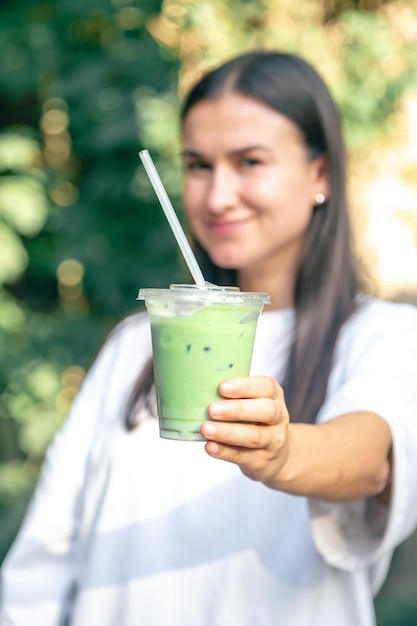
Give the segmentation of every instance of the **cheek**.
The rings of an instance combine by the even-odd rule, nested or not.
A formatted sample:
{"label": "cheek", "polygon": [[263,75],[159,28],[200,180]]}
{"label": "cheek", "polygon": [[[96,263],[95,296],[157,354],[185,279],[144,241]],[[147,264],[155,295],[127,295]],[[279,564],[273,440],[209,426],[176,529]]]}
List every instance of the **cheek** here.
{"label": "cheek", "polygon": [[186,215],[190,220],[197,213],[199,209],[202,205],[202,194],[201,185],[195,184],[195,182],[189,182],[185,181],[183,189],[183,204]]}
{"label": "cheek", "polygon": [[191,233],[198,239],[200,239],[200,237],[202,209],[203,204],[200,196],[194,186],[184,187],[183,194],[183,203],[185,220]]}
{"label": "cheek", "polygon": [[243,182],[242,191],[247,199],[251,199],[255,204],[256,200],[260,204],[270,205],[283,204],[291,200],[294,194],[300,191],[302,185],[300,180],[294,177],[294,173],[284,168],[277,168],[264,175],[254,176]]}
{"label": "cheek", "polygon": [[276,210],[282,213],[311,213],[313,207],[310,196],[309,189],[304,178],[295,176],[291,171],[291,175],[280,174],[278,173],[276,177],[257,181],[257,185],[247,186],[246,197],[261,208],[272,210]]}

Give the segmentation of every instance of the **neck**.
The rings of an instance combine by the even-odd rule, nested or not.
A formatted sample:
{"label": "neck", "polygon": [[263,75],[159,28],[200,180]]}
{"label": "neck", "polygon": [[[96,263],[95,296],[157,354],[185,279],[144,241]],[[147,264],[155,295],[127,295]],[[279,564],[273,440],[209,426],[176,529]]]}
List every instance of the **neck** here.
{"label": "neck", "polygon": [[259,272],[259,268],[253,271],[249,270],[241,270],[238,274],[238,285],[242,291],[252,291],[266,293],[270,294],[271,300],[271,305],[267,305],[267,310],[275,310],[288,309],[293,307],[294,301],[293,294],[295,277],[289,277],[287,271],[273,273],[267,272],[263,274]]}

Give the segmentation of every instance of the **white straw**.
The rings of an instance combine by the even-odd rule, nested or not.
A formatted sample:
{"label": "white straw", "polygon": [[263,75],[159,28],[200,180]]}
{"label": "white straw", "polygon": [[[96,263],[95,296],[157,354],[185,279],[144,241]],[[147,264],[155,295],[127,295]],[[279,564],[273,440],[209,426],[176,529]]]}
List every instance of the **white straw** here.
{"label": "white straw", "polygon": [[143,150],[138,153],[140,158],[146,171],[162,207],[185,260],[197,286],[202,287],[206,287],[206,282],[203,276],[194,254],[191,248],[169,198],[149,153],[148,150]]}

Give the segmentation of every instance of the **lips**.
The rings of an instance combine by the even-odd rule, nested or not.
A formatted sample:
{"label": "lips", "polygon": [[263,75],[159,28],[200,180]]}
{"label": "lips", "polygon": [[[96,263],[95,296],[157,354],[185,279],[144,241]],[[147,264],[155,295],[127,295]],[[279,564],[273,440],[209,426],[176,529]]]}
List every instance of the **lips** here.
{"label": "lips", "polygon": [[215,220],[207,222],[206,225],[207,229],[213,234],[221,236],[233,235],[241,228],[248,223],[249,219],[243,218],[244,219],[231,220],[223,221]]}

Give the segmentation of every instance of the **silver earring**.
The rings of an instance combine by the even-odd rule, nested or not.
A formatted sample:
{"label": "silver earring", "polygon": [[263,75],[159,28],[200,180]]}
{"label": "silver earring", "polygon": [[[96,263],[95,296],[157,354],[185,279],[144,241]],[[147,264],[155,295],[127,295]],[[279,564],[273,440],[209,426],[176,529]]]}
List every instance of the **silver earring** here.
{"label": "silver earring", "polygon": [[317,205],[321,205],[322,204],[326,201],[326,197],[325,196],[323,193],[320,192],[315,195],[315,201]]}

